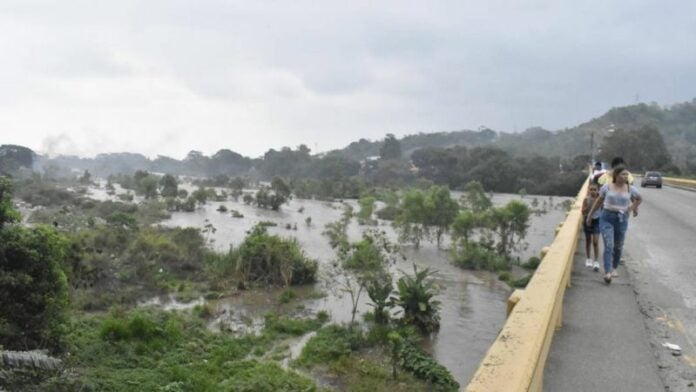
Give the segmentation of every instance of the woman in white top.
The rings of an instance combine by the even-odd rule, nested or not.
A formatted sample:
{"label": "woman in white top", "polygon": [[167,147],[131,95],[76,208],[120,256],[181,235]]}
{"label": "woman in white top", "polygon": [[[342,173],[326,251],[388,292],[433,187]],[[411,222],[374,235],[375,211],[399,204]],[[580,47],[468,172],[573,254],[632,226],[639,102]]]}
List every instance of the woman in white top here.
{"label": "woman in white top", "polygon": [[602,208],[599,225],[604,244],[603,258],[605,274],[604,279],[606,283],[611,283],[613,277],[617,276],[616,270],[619,264],[628,223],[629,214],[638,215],[637,209],[642,200],[637,188],[629,184],[629,173],[624,166],[619,166],[613,169],[612,182],[603,185],[599,191],[599,195],[588,215],[588,221],[594,212]]}

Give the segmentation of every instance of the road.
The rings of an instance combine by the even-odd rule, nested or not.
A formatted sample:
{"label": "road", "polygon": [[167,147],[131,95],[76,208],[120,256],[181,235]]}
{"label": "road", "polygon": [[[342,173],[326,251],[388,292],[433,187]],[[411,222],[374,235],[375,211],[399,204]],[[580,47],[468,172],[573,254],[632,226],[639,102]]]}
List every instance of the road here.
{"label": "road", "polygon": [[[636,293],[641,312],[645,315],[646,328],[656,355],[660,375],[669,391],[696,391],[696,201],[696,192],[665,186],[661,189],[647,188],[641,189],[643,200],[638,217],[630,220],[625,249],[625,259],[630,279]],[[677,344],[683,348],[682,356],[673,356],[672,352],[661,346],[665,342]]]}

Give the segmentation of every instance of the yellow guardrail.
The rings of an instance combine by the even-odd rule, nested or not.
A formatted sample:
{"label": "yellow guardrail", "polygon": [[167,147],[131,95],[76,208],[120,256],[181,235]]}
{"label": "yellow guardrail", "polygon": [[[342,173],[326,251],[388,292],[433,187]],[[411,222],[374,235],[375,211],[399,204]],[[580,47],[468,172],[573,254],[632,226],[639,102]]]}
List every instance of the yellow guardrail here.
{"label": "yellow guardrail", "polygon": [[685,179],[668,177],[663,177],[662,179],[664,184],[665,183],[670,185],[674,185],[690,187],[696,187],[696,180]]}
{"label": "yellow guardrail", "polygon": [[503,392],[542,391],[544,369],[554,332],[562,325],[563,302],[566,288],[570,286],[570,275],[578,236],[582,221],[581,206],[587,191],[589,182],[585,181],[566,219],[558,231],[555,239],[549,247],[544,249],[545,253],[539,266],[525,289],[513,292],[508,303],[508,317],[501,331],[485,356],[465,391],[472,392]]}

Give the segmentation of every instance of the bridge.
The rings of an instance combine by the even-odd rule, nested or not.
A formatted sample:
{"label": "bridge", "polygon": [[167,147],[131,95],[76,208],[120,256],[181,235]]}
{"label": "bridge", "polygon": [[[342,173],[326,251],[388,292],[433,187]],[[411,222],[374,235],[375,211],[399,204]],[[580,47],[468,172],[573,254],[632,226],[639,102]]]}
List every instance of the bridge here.
{"label": "bridge", "polygon": [[643,201],[637,218],[631,218],[618,277],[608,286],[602,281],[602,273],[584,268],[585,253],[581,222],[581,203],[587,191],[587,183],[583,186],[565,221],[558,226],[555,241],[542,251],[542,262],[525,289],[513,292],[508,301],[508,318],[465,390],[470,392],[573,391],[655,391],[696,390],[696,233],[696,181],[665,178],[663,189],[642,189]]}

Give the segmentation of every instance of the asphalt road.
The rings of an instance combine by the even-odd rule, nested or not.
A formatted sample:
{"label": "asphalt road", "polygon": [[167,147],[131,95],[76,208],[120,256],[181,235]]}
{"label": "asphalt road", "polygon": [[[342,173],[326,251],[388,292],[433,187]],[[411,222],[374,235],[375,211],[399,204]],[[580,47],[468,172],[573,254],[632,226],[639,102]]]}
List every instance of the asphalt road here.
{"label": "asphalt road", "polygon": [[[639,210],[639,217],[630,220],[625,249],[625,258],[630,280],[636,294],[639,306],[644,316],[650,342],[653,347],[661,377],[668,391],[696,391],[696,192],[665,186],[661,189],[641,188],[643,202]],[[666,342],[677,344],[682,348],[682,356],[674,356],[671,351],[661,346]]]}

